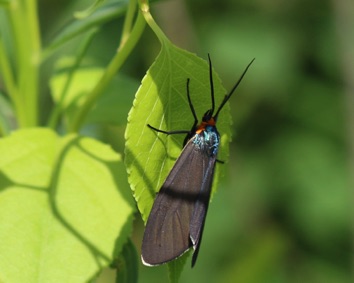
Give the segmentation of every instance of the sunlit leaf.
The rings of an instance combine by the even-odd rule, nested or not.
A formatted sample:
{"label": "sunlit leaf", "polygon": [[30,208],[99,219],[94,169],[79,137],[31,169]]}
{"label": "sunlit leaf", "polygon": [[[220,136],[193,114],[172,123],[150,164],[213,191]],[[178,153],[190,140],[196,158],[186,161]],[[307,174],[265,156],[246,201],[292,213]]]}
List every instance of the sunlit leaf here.
{"label": "sunlit leaf", "polygon": [[[103,74],[104,69],[97,67],[84,66],[79,68],[74,72],[73,76],[69,79],[70,74],[69,70],[73,61],[71,58],[63,58],[56,66],[55,74],[51,77],[50,85],[54,101],[57,103],[62,100],[62,111],[66,118],[70,120],[77,110],[83,103],[86,97],[95,86]],[[94,107],[88,115],[86,122],[89,123],[105,122],[112,123],[119,125],[125,125],[127,116],[134,94],[138,87],[138,83],[132,79],[123,75],[114,77],[99,99]]]}
{"label": "sunlit leaf", "polygon": [[0,282],[86,282],[112,261],[114,255],[118,253],[130,234],[134,209],[126,180],[125,170],[119,155],[108,146],[92,139],[73,135],[61,137],[49,130],[43,129],[20,130],[0,141],[0,243]]}

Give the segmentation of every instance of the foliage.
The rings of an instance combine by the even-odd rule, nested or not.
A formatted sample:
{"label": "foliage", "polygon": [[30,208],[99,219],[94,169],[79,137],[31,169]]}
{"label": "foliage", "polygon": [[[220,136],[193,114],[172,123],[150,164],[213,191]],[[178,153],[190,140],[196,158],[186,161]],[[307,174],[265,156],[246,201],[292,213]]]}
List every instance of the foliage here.
{"label": "foliage", "polygon": [[[131,234],[135,208],[130,192],[125,168],[121,156],[100,140],[79,135],[79,130],[89,123],[114,123],[122,125],[137,84],[124,76],[114,78],[115,74],[131,51],[142,33],[145,23],[140,15],[132,28],[136,3],[132,1],[130,5],[124,0],[106,4],[99,0],[94,8],[78,14],[80,18],[67,25],[47,47],[42,48],[36,1],[9,1],[2,3],[1,13],[7,17],[2,18],[0,45],[1,75],[5,88],[1,96],[2,105],[0,131],[2,135],[0,142],[1,159],[0,164],[0,217],[1,221],[0,236],[1,243],[0,278],[1,282],[86,282],[92,280],[118,257],[122,250],[129,250],[125,244]],[[127,21],[119,50],[106,68],[101,68],[83,59],[99,27],[106,22],[127,13]],[[40,69],[60,51],[60,46],[80,36],[81,40],[76,56],[60,56],[49,80],[54,104],[41,109],[43,96],[39,85],[50,76],[41,76]],[[117,90],[130,93],[130,99],[118,99]],[[119,107],[123,114],[115,115]],[[43,110],[50,106],[48,113]],[[138,273],[136,269],[130,272]]]}
{"label": "foliage", "polygon": [[[155,135],[145,129],[147,118],[151,124],[160,124],[163,116],[167,127],[181,126],[192,127],[186,115],[183,123],[177,118],[186,104],[185,85],[188,76],[192,81],[193,100],[200,101],[195,108],[198,113],[210,107],[209,94],[206,101],[204,93],[210,93],[208,79],[208,67],[206,63],[194,55],[175,47],[163,34],[151,17],[148,4],[142,0],[135,20],[136,2],[119,1],[108,3],[97,2],[84,11],[75,13],[77,19],[63,29],[45,48],[41,48],[41,41],[35,3],[22,3],[18,8],[11,3],[4,8],[9,18],[15,18],[17,14],[24,13],[25,18],[14,22],[22,27],[14,30],[12,41],[16,42],[27,33],[30,48],[16,45],[15,52],[20,57],[19,62],[6,56],[6,42],[1,41],[2,71],[7,95],[10,100],[7,106],[17,122],[16,126],[10,125],[10,118],[3,114],[1,130],[4,136],[2,140],[3,162],[1,168],[4,192],[1,196],[4,229],[0,235],[4,246],[2,253],[7,260],[2,262],[1,278],[6,281],[20,282],[25,279],[35,282],[58,280],[68,282],[77,280],[86,281],[93,278],[106,266],[115,260],[128,238],[132,223],[133,205],[126,193],[128,187],[120,156],[107,148],[97,140],[86,138],[77,133],[86,125],[102,123],[124,126],[128,106],[138,85],[126,76],[113,77],[135,46],[142,33],[146,21],[156,33],[162,44],[162,49],[159,56],[149,71],[137,93],[133,108],[130,112],[126,134],[126,164],[132,189],[143,218],[147,218],[154,196],[150,191],[157,191],[162,179],[172,165],[172,161],[156,162],[165,159],[167,146],[168,156],[176,156],[181,143],[159,143],[158,147],[150,148],[156,141]],[[84,57],[100,25],[127,12],[122,31],[121,42],[117,52],[106,68],[96,66]],[[49,83],[54,104],[47,118],[46,128],[40,128],[38,103],[41,97],[39,92],[40,68],[60,47],[78,36],[82,37],[76,56],[64,56],[56,60]],[[137,280],[137,270],[125,258],[133,259],[134,254],[127,243],[117,263],[118,280]],[[220,115],[220,128],[223,132],[221,158],[226,159],[227,151],[226,143],[230,136],[228,125],[230,121],[225,112]],[[25,255],[24,260],[37,262],[18,274],[16,260],[21,252]],[[180,259],[181,264],[170,265],[171,281],[177,282],[185,261]],[[225,92],[215,74],[215,94],[217,101],[222,101]],[[73,251],[73,260],[63,260],[68,254],[68,247]],[[23,68],[31,72],[30,78],[25,77]],[[24,226],[23,221],[30,222],[30,227]],[[23,242],[22,246],[15,246],[16,241]],[[159,164],[163,164],[162,168],[152,169]],[[29,168],[23,174],[26,163]],[[32,55],[34,62],[28,61]],[[11,62],[15,62],[13,72]],[[9,228],[18,223],[15,229]],[[6,95],[1,98],[6,102]],[[168,110],[161,110],[168,105]],[[59,265],[61,272],[56,271]]]}
{"label": "foliage", "polygon": [[[185,8],[181,1],[161,1],[154,6],[153,13],[169,40],[151,16],[149,4],[144,0],[93,1],[85,5],[79,1],[42,1],[0,0],[0,246],[0,282],[142,282],[169,281],[195,282],[352,282],[351,267],[353,258],[351,224],[352,187],[353,141],[350,136],[353,130],[352,76],[353,40],[351,29],[354,17],[347,16],[353,7],[340,6],[341,1],[322,1],[282,3],[278,1],[188,1]],[[133,224],[135,209],[132,193],[143,220],[147,218],[154,196],[182,148],[183,135],[170,137],[154,133],[146,127],[147,123],[165,130],[190,129],[192,118],[186,100],[186,79],[190,78],[191,96],[199,117],[210,107],[207,63],[195,55],[177,47],[171,42],[196,52],[204,58],[210,53],[223,84],[215,72],[217,103],[233,84],[249,61],[256,56],[255,62],[237,91],[238,95],[221,113],[218,124],[223,141],[219,158],[229,162],[216,168],[226,172],[226,178],[215,177],[218,191],[210,207],[198,261],[195,268],[189,269],[189,254],[168,265],[169,275],[164,267],[149,268],[141,265],[139,255],[143,226],[139,215]],[[235,122],[230,132],[230,107]],[[228,161],[231,132],[233,137]],[[124,164],[120,153],[124,151]]]}
{"label": "foliage", "polygon": [[83,282],[87,281],[111,262],[114,250],[120,251],[131,231],[132,213],[134,209],[128,190],[125,171],[120,156],[109,147],[93,139],[71,134],[61,138],[53,130],[40,128],[18,130],[0,142],[1,160],[1,183],[0,216],[2,225],[0,234],[1,246],[1,278],[3,282],[47,282],[51,281],[72,282]]}

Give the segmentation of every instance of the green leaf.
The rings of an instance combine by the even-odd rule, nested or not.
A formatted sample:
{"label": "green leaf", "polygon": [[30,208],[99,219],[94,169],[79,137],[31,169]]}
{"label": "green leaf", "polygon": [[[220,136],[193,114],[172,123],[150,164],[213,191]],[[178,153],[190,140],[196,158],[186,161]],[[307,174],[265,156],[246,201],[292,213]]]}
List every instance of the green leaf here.
{"label": "green leaf", "polygon": [[115,282],[118,283],[123,283],[125,282],[130,283],[134,283],[138,282],[138,268],[139,264],[137,259],[139,258],[134,244],[133,243],[129,238],[127,242],[124,246],[121,253],[117,261],[116,267],[117,269],[117,274]]}
{"label": "green leaf", "polygon": [[71,68],[75,61],[74,58],[69,57],[65,57],[58,61],[55,67],[54,73],[51,78],[50,82],[50,86],[53,99],[57,104],[60,100],[62,103],[62,108],[65,109],[73,105],[76,105],[74,107],[80,106],[83,102],[87,93],[97,84],[97,82],[102,75],[104,71],[102,68],[96,67],[81,67],[74,71],[72,77],[70,77],[71,73]]}
{"label": "green leaf", "polygon": [[176,260],[172,261],[168,263],[169,277],[171,283],[178,283],[184,266],[185,265],[188,258],[193,250],[194,249],[190,249],[189,251],[184,254]]}
{"label": "green leaf", "polygon": [[[50,85],[53,98],[56,103],[62,102],[62,107],[65,112],[65,117],[70,120],[84,101],[87,94],[93,89],[104,72],[103,68],[83,66],[76,70],[71,78],[69,78],[71,65],[73,64],[73,58],[64,58],[58,62],[55,70],[55,74],[51,77]],[[103,94],[98,100],[95,106],[89,114],[86,121],[88,123],[113,123],[119,125],[125,125],[128,112],[135,92],[139,85],[136,81],[128,77],[121,75],[117,75],[111,82]]]}
{"label": "green leaf", "polygon": [[91,29],[101,25],[107,22],[124,14],[126,10],[127,6],[127,0],[119,0],[121,1],[110,2],[103,5],[89,16],[85,17],[86,18],[76,20],[62,30],[59,34],[51,43],[47,48],[47,51],[52,50],[67,42],[77,36],[86,32]]}
{"label": "green leaf", "polygon": [[121,157],[108,146],[90,138],[73,135],[59,137],[55,132],[45,129],[28,129],[18,131],[0,141],[0,243],[0,282],[86,282],[112,261],[114,254],[119,253],[131,231],[134,208],[130,195]]}
{"label": "green leaf", "polygon": [[100,7],[100,5],[106,1],[104,0],[94,0],[96,1],[89,6],[89,7],[84,10],[75,12],[74,14],[75,18],[80,19],[81,19],[85,18],[89,16]]}
{"label": "green leaf", "polygon": [[[208,63],[195,55],[180,49],[169,43],[165,42],[159,55],[143,79],[142,84],[137,93],[131,110],[129,114],[126,134],[125,162],[129,176],[129,180],[142,217],[146,221],[152,206],[155,196],[180,153],[185,135],[166,135],[155,132],[147,127],[147,123],[162,130],[190,130],[194,121],[187,99],[186,88],[186,82],[189,77],[191,98],[198,117],[201,119],[203,115],[211,106]],[[218,121],[218,129],[222,138],[218,158],[226,162],[228,154],[228,143],[230,139],[230,122],[229,108],[227,104],[220,114]],[[214,81],[216,105],[220,104],[226,93],[217,75],[214,71]],[[214,190],[220,171],[225,165],[217,165],[214,181]]]}
{"label": "green leaf", "polygon": [[139,86],[138,81],[123,75],[119,74],[118,76],[114,77],[102,96],[100,96],[96,104],[92,110],[88,115],[86,123],[111,123],[122,126],[122,125],[126,126],[126,121],[131,105],[135,93]]}

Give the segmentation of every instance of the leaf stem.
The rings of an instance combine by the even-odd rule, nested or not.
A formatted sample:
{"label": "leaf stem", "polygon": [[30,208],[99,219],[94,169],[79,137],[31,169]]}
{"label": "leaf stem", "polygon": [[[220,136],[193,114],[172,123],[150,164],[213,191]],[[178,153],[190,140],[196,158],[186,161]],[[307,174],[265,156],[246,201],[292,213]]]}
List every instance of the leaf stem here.
{"label": "leaf stem", "polygon": [[141,11],[147,23],[154,32],[158,38],[161,44],[163,45],[167,43],[170,43],[169,39],[166,36],[157,24],[150,13],[149,4],[148,0],[140,0],[139,3]]}

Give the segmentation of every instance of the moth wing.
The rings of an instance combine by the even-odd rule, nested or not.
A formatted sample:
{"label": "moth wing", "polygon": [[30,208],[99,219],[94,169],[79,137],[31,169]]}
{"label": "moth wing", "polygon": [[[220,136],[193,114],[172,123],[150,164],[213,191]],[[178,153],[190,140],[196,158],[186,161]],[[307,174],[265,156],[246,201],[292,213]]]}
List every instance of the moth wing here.
{"label": "moth wing", "polygon": [[200,187],[198,196],[195,202],[194,208],[190,224],[190,237],[195,251],[193,255],[192,262],[192,268],[196,261],[199,251],[199,249],[203,233],[206,216],[210,200],[214,172],[216,160],[215,156],[211,157],[204,154],[203,156],[203,160],[201,163],[203,175],[199,177],[203,180],[202,181]]}
{"label": "moth wing", "polygon": [[[194,145],[192,138],[184,148],[161,188],[155,200],[146,225],[142,246],[142,260],[145,265],[157,265],[165,263],[179,257],[191,247],[195,247],[199,245],[203,226],[197,229],[198,221],[204,225],[204,220],[208,206],[211,186],[215,162],[215,158],[208,156]],[[211,173],[211,177],[206,175]],[[209,196],[206,195],[209,190]]]}

